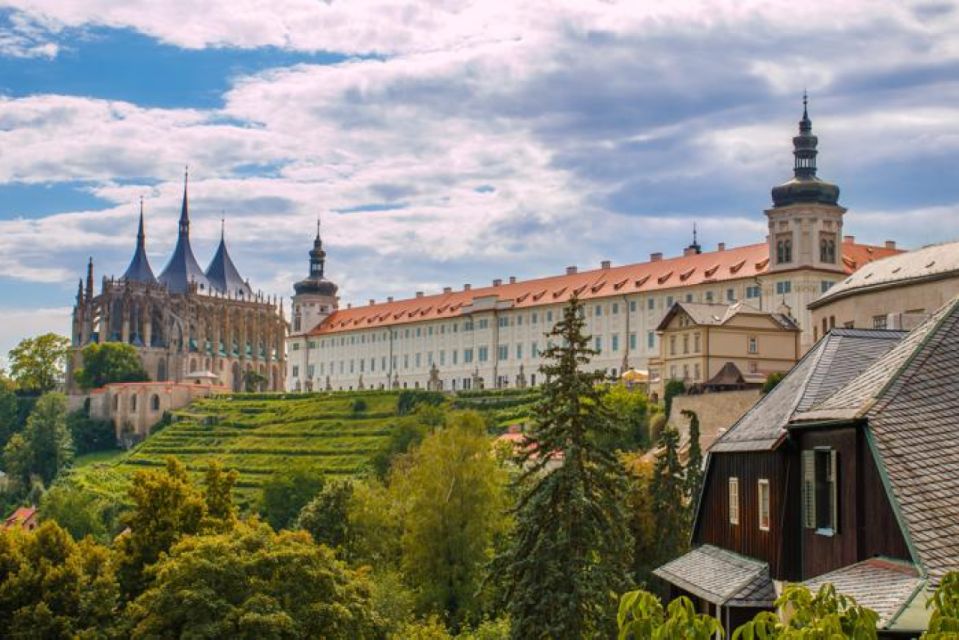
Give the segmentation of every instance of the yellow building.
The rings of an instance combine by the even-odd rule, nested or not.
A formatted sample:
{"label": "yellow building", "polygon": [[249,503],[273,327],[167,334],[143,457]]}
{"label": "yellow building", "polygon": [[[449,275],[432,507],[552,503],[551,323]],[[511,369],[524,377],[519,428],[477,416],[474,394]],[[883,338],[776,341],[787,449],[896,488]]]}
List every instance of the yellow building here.
{"label": "yellow building", "polygon": [[832,287],[808,306],[811,315],[813,335],[816,340],[834,327],[881,329],[913,329],[932,313],[959,294],[959,241],[923,247],[917,250],[888,257],[869,263]]}
{"label": "yellow building", "polygon": [[788,371],[801,355],[800,331],[795,321],[786,314],[764,311],[743,302],[719,304],[676,302],[656,328],[660,338],[660,356],[651,361],[651,391],[662,394],[666,380],[683,380],[687,385],[725,387],[761,384],[770,373]]}

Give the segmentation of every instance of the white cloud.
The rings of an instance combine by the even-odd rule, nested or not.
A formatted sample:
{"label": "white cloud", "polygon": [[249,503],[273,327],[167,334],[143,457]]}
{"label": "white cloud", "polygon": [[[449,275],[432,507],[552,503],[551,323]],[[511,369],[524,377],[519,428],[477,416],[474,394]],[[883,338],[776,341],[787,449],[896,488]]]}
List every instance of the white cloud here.
{"label": "white cloud", "polygon": [[52,308],[0,308],[0,367],[6,368],[8,363],[7,353],[24,338],[51,332],[69,337],[71,329],[70,324],[70,317],[71,309],[67,307],[56,307]]}

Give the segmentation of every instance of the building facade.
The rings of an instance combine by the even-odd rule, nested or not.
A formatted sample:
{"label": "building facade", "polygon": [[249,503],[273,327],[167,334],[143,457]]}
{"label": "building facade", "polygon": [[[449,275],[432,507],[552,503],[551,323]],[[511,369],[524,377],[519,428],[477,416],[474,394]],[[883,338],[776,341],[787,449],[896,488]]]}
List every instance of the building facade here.
{"label": "building facade", "polygon": [[560,317],[561,309],[573,295],[584,302],[588,330],[599,353],[592,363],[615,377],[629,369],[644,370],[661,351],[656,327],[675,302],[730,303],[743,300],[760,310],[790,314],[800,329],[800,349],[807,350],[814,341],[806,306],[834,284],[873,260],[897,253],[894,242],[881,247],[860,244],[842,232],[845,209],[838,204],[839,188],[816,177],[816,140],[805,108],[798,135],[794,139],[794,177],[772,190],[773,205],[766,213],[769,234],[765,242],[729,249],[722,242],[713,251],[704,251],[695,239],[680,257],[668,258],[657,252],[646,262],[615,267],[604,261],[599,269],[583,270],[569,266],[563,275],[523,281],[496,279],[490,286],[449,288],[431,296],[419,291],[414,298],[340,307],[336,286],[324,278],[325,255],[318,232],[310,257],[309,278],[296,284],[293,306],[293,329],[287,341],[287,389],[430,388],[448,390],[539,385],[540,352],[546,348],[545,334]]}
{"label": "building facade", "polygon": [[720,304],[676,302],[657,328],[661,346],[660,356],[650,360],[651,389],[662,395],[664,380],[682,380],[689,386],[702,385],[713,379],[732,363],[748,383],[761,383],[771,373],[788,371],[800,357],[800,334],[798,326],[788,315],[772,312],[762,311],[743,302]]}
{"label": "building facade", "polygon": [[814,338],[823,335],[835,327],[853,328],[912,329],[947,301],[959,294],[959,241],[928,246],[917,250],[888,257],[870,264],[835,285],[809,306]]}
{"label": "building facade", "polygon": [[159,382],[181,382],[192,372],[211,370],[228,389],[242,390],[250,371],[262,376],[262,389],[283,390],[286,370],[284,351],[286,327],[281,304],[253,291],[249,283],[241,277],[229,254],[223,234],[213,260],[205,271],[199,266],[190,243],[188,190],[185,182],[177,242],[173,255],[159,277],[155,276],[147,258],[142,201],[135,252],[127,270],[120,278],[103,277],[99,293],[94,288],[93,259],[89,260],[85,282],[80,281],[72,317],[72,345],[67,367],[67,379],[71,392],[77,392],[73,372],[82,366],[82,349],[90,343],[123,342],[134,346],[150,379]]}

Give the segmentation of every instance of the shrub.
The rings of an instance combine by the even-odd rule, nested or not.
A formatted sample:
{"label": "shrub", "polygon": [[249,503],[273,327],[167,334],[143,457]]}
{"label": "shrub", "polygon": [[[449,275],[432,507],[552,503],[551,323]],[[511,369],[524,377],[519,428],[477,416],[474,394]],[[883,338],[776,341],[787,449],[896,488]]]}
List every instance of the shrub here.
{"label": "shrub", "polygon": [[774,389],[785,376],[785,373],[781,372],[773,372],[767,376],[761,389],[763,394],[767,394]]}
{"label": "shrub", "polygon": [[420,404],[426,404],[436,406],[442,404],[445,400],[445,396],[440,392],[421,390],[423,389],[406,389],[399,393],[397,401],[397,413],[400,415],[406,415],[410,413]]}
{"label": "shrub", "polygon": [[664,398],[665,414],[668,418],[670,414],[672,402],[673,398],[677,395],[682,395],[686,391],[685,383],[681,380],[672,379],[666,382],[664,390]]}

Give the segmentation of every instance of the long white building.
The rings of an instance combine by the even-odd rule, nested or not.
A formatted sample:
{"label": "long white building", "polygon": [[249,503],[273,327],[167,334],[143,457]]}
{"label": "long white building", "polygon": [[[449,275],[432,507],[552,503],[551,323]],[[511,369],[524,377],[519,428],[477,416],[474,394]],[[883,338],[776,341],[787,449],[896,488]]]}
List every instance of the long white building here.
{"label": "long white building", "polygon": [[[814,341],[808,304],[835,283],[873,260],[897,253],[894,241],[880,247],[860,244],[842,232],[845,209],[838,204],[839,188],[816,177],[816,140],[805,108],[798,136],[794,137],[794,178],[772,189],[773,206],[766,211],[769,232],[765,242],[728,249],[722,243],[713,251],[703,251],[695,240],[679,257],[665,258],[658,252],[644,262],[616,267],[605,261],[596,269],[582,270],[568,266],[564,274],[530,280],[493,280],[490,286],[451,288],[429,295],[419,292],[413,298],[339,307],[338,287],[324,277],[326,256],[318,230],[310,258],[310,276],[294,285],[291,331],[287,340],[287,390],[426,388],[449,390],[539,385],[540,352],[546,347],[545,333],[559,318],[563,307],[574,294],[585,303],[587,329],[599,354],[592,363],[615,376],[628,368],[647,369],[649,359],[659,354],[658,324],[675,301],[708,302],[747,300],[754,307],[791,314],[802,331],[801,342],[804,352]],[[755,355],[759,372],[765,357],[761,349]]]}

